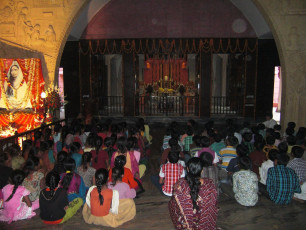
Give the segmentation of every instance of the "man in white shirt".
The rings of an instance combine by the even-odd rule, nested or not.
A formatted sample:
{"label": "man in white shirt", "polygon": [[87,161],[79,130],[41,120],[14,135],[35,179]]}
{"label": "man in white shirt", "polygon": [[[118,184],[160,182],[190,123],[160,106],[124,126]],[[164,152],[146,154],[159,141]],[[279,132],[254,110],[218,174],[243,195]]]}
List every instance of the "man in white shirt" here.
{"label": "man in white shirt", "polygon": [[275,128],[273,127],[278,124],[277,123],[273,118],[273,115],[271,114],[266,114],[265,119],[266,117],[266,121],[262,123],[265,125],[266,129],[271,128]]}

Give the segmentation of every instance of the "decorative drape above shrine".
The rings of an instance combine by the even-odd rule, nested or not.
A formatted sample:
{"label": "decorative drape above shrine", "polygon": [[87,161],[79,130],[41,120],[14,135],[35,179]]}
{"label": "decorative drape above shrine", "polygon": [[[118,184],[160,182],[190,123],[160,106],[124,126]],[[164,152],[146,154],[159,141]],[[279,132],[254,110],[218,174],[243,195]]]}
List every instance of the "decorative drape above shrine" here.
{"label": "decorative drape above shrine", "polygon": [[249,38],[244,39],[238,38],[235,39],[231,38],[223,39],[225,38],[205,38],[201,39],[131,39],[91,40],[81,40],[79,43],[79,50],[82,55],[93,54],[116,54],[131,53],[153,55],[165,54],[168,55],[176,55],[181,58],[185,54],[192,53],[207,52],[216,53],[251,53],[256,52],[258,45],[257,39]]}

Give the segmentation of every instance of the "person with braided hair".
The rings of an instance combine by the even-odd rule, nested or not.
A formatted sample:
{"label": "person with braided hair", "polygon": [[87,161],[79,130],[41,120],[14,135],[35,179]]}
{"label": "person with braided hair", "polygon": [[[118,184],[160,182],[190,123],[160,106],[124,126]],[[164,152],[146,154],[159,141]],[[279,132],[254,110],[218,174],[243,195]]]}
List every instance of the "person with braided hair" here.
{"label": "person with braided hair", "polygon": [[132,173],[135,178],[135,176],[139,177],[139,168],[138,163],[135,156],[133,151],[129,151],[127,147],[127,139],[124,137],[120,137],[117,142],[118,150],[118,151],[113,153],[111,160],[111,168],[115,167],[114,166],[114,162],[116,157],[120,155],[124,155],[126,158],[126,162],[125,167],[131,170]]}
{"label": "person with braided hair", "polygon": [[112,190],[107,187],[108,175],[108,171],[103,168],[96,170],[95,177],[95,185],[90,188],[87,194],[86,201],[82,211],[83,217],[86,223],[91,224],[113,227],[117,227],[130,220],[134,218],[136,214],[136,207],[134,201],[131,199],[121,199],[119,202],[119,192],[116,190]]}
{"label": "person with braided hair", "polygon": [[135,189],[131,189],[128,184],[124,183],[122,180],[124,173],[124,168],[122,167],[114,167],[112,170],[112,182],[110,182],[108,183],[108,187],[113,190],[117,190],[119,193],[119,199],[129,198],[133,198],[132,199],[136,197],[136,193]]}
{"label": "person with braided hair", "polygon": [[46,183],[47,187],[40,192],[39,202],[40,208],[40,217],[45,224],[61,224],[65,222],[75,215],[75,214],[82,205],[83,203],[81,198],[78,198],[69,203],[67,197],[67,193],[65,189],[59,187],[60,177],[56,172],[52,171],[52,172],[48,173],[46,177]]}
{"label": "person with braided hair", "polygon": [[31,156],[26,162],[25,166],[24,167],[24,171],[26,174],[26,176],[24,180],[22,185],[27,189],[31,192],[30,193],[29,197],[32,202],[38,199],[39,197],[40,191],[45,187],[44,184],[44,174],[40,171],[38,170],[39,164],[39,158],[34,156]]}
{"label": "person with braided hair", "polygon": [[29,219],[37,215],[33,211],[39,208],[39,203],[37,199],[33,204],[29,198],[30,191],[23,187],[22,183],[25,177],[25,173],[20,170],[14,170],[10,177],[12,183],[7,185],[2,189],[3,195],[3,202],[4,200],[3,208],[0,212],[0,221],[8,222],[9,224],[14,221],[25,219]]}
{"label": "person with braided hair", "polygon": [[90,152],[92,155],[92,167],[96,169],[103,168],[108,169],[109,167],[109,160],[108,153],[104,150],[102,148],[103,144],[103,140],[100,136],[96,135],[94,136],[95,146],[95,150],[91,150]]}
{"label": "person with braided hair", "polygon": [[82,156],[82,165],[78,167],[78,174],[82,177],[86,187],[86,191],[87,190],[93,185],[93,181],[96,170],[96,169],[90,166],[92,156],[90,152],[85,152]]}
{"label": "person with braided hair", "polygon": [[202,166],[200,159],[193,157],[187,163],[187,176],[178,180],[178,182],[174,185],[173,194],[168,204],[171,219],[176,229],[181,230],[185,229],[200,230],[212,230],[216,228],[217,210],[217,192],[213,180],[206,178],[201,178]]}
{"label": "person with braided hair", "polygon": [[60,175],[61,178],[60,187],[64,188],[67,192],[68,196],[68,201],[70,202],[77,198],[81,198],[84,202],[85,200],[86,192],[86,188],[83,180],[81,176],[75,172],[76,165],[74,159],[70,158],[68,158],[64,163],[64,167],[66,171]]}

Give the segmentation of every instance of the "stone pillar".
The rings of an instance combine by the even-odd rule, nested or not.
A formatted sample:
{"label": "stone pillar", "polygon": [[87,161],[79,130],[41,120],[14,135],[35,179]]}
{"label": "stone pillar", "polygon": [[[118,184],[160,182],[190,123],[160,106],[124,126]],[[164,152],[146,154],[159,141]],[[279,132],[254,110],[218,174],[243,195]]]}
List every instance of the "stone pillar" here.
{"label": "stone pillar", "polygon": [[135,78],[134,59],[134,55],[135,54],[132,53],[128,54],[123,54],[123,94],[124,112],[124,116],[134,116],[135,108]]}
{"label": "stone pillar", "polygon": [[304,0],[296,0],[288,1],[272,0],[268,1],[264,0],[254,0],[254,2],[268,23],[273,33],[279,53],[283,79],[282,84],[281,122],[282,127],[285,128],[288,122],[292,121],[296,122],[297,126],[306,126],[306,77],[306,42],[305,38],[306,34],[305,25],[306,5]]}
{"label": "stone pillar", "polygon": [[200,55],[200,92],[199,96],[200,112],[200,117],[210,117],[211,94],[211,78],[212,54],[210,53],[201,52]]}

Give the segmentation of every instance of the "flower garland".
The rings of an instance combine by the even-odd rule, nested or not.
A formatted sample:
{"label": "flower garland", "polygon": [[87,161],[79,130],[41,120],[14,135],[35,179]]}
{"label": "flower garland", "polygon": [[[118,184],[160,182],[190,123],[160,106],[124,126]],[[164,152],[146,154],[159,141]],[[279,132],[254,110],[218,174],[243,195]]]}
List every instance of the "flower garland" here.
{"label": "flower garland", "polygon": [[53,112],[68,103],[64,100],[64,96],[63,95],[62,96],[58,87],[50,87],[46,92],[46,97],[44,102],[45,104],[46,109],[50,111],[51,112]]}

